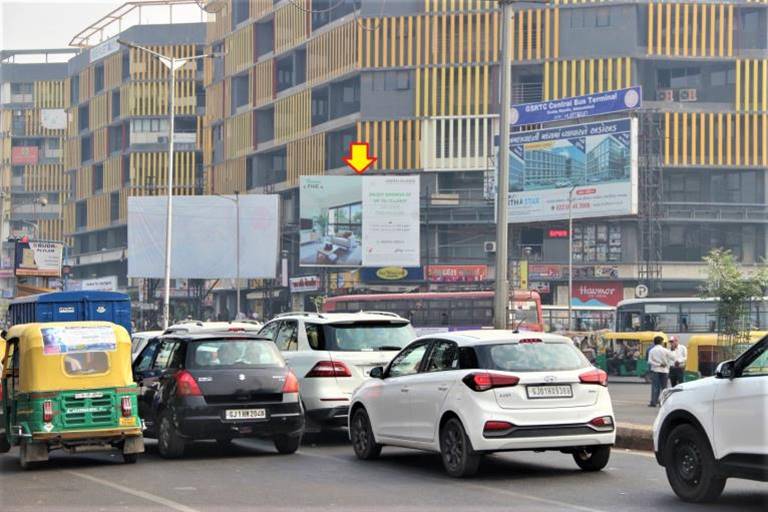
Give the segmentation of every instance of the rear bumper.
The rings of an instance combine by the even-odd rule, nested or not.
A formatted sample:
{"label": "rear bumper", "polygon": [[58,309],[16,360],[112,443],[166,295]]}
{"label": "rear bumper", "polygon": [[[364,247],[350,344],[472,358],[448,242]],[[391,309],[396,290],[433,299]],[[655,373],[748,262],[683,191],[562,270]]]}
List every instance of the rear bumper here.
{"label": "rear bumper", "polygon": [[[210,406],[201,404],[202,397],[191,397],[184,400],[185,404],[180,404],[175,407],[176,428],[183,437],[190,439],[240,438],[247,437],[271,438],[284,435],[299,435],[303,432],[305,422],[300,403],[236,404]],[[225,410],[230,409],[250,409],[253,408],[263,408],[267,410],[267,419],[231,420],[225,420]]]}
{"label": "rear bumper", "polygon": [[342,406],[336,406],[328,408],[309,410],[305,412],[308,420],[314,423],[326,426],[347,426],[348,422],[349,405],[344,405]]}

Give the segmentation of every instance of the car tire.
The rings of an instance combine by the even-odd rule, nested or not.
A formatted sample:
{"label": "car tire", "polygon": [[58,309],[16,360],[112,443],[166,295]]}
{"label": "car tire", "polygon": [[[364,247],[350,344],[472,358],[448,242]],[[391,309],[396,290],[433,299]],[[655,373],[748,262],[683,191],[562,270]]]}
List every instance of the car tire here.
{"label": "car tire", "polygon": [[669,483],[676,495],[685,502],[707,502],[716,500],[722,492],[726,482],[726,478],[720,476],[717,470],[714,456],[708,440],[705,435],[693,426],[688,424],[684,424],[676,427],[671,431],[664,445],[664,465]]}
{"label": "car tire", "polygon": [[186,443],[179,433],[174,424],[172,414],[168,411],[161,414],[158,430],[158,450],[161,457],[170,459],[179,458],[184,454]]}
{"label": "car tire", "polygon": [[475,452],[461,422],[458,418],[451,418],[442,427],[440,433],[440,452],[444,467],[446,471],[450,476],[458,478],[474,476],[477,472],[481,458],[481,455]]}
{"label": "car tire", "polygon": [[350,424],[350,436],[353,446],[354,451],[358,459],[365,460],[371,460],[376,458],[380,455],[382,448],[381,444],[376,443],[375,439],[367,412],[364,408],[360,407],[353,414]]}
{"label": "car tire", "polygon": [[595,446],[593,447],[586,447],[577,451],[572,454],[574,460],[579,467],[580,468],[585,471],[599,471],[605,468],[610,458],[611,448],[610,446]]}
{"label": "car tire", "polygon": [[291,436],[283,435],[275,438],[274,443],[275,447],[280,454],[291,454],[295,453],[298,449],[301,442],[301,436]]}
{"label": "car tire", "polygon": [[134,464],[137,462],[139,453],[123,453],[122,455],[124,464]]}

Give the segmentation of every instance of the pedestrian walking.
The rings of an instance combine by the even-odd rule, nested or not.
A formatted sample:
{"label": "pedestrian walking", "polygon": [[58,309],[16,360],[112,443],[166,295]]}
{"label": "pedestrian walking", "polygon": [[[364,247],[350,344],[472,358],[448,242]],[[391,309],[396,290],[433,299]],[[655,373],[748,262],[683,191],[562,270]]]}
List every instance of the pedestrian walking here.
{"label": "pedestrian walking", "polygon": [[670,365],[672,358],[670,351],[663,346],[663,338],[657,335],[654,339],[654,345],[650,350],[648,354],[648,361],[651,377],[651,397],[649,407],[654,407],[658,406],[659,400],[659,396],[662,390],[667,387]]}
{"label": "pedestrian walking", "polygon": [[675,387],[679,383],[683,382],[684,370],[687,359],[687,348],[679,343],[677,336],[670,336],[670,352],[672,356],[672,365],[669,371],[669,379],[671,387]]}

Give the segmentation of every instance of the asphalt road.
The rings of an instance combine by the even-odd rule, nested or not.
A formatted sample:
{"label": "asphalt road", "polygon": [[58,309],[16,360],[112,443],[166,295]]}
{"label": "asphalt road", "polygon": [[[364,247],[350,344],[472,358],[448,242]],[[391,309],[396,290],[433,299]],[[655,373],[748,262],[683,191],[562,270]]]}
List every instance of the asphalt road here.
{"label": "asphalt road", "polygon": [[621,379],[613,377],[609,379],[609,389],[617,422],[637,424],[638,425],[652,425],[658,411],[657,408],[647,407],[650,400],[650,384],[640,383],[639,379]]}
{"label": "asphalt road", "polygon": [[476,478],[458,481],[444,475],[438,456],[413,451],[385,448],[379,461],[357,461],[343,434],[311,437],[295,455],[279,456],[268,443],[241,441],[223,454],[214,443],[193,444],[184,459],[169,461],[158,457],[154,442],[148,441],[148,452],[134,465],[123,465],[118,457],[105,454],[69,455],[56,453],[43,469],[26,472],[19,469],[16,450],[0,458],[0,509],[11,511],[62,511],[66,510],[147,511],[272,510],[411,511],[550,510],[605,511],[713,510],[745,512],[763,510],[768,506],[768,484],[730,480],[719,503],[700,507],[680,502],[670,490],[663,471],[649,453],[615,451],[606,470],[596,474],[582,473],[568,455],[556,453],[508,453],[486,457]]}

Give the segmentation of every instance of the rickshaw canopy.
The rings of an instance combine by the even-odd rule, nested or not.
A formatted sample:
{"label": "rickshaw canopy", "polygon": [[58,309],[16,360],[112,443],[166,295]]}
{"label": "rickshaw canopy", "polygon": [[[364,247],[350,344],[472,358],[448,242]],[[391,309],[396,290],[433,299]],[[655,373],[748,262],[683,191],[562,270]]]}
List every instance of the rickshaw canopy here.
{"label": "rickshaw canopy", "polygon": [[[699,364],[699,347],[722,347],[727,346],[728,342],[727,337],[720,338],[717,333],[693,334],[689,339],[687,345],[688,352],[685,371],[697,373],[700,371]],[[749,334],[750,344],[754,344],[767,334],[768,331],[751,331]]]}
{"label": "rickshaw canopy", "polygon": [[12,327],[7,334],[8,343],[17,342],[18,350],[19,392],[42,392],[127,386],[133,384],[131,365],[131,341],[128,332],[121,326],[109,322],[83,321],[20,324]]}
{"label": "rickshaw canopy", "polygon": [[668,342],[668,337],[664,332],[658,331],[630,331],[628,332],[604,332],[600,335],[604,341],[638,341],[645,345],[649,343],[653,343],[655,337],[660,336],[663,338],[665,347]]}

